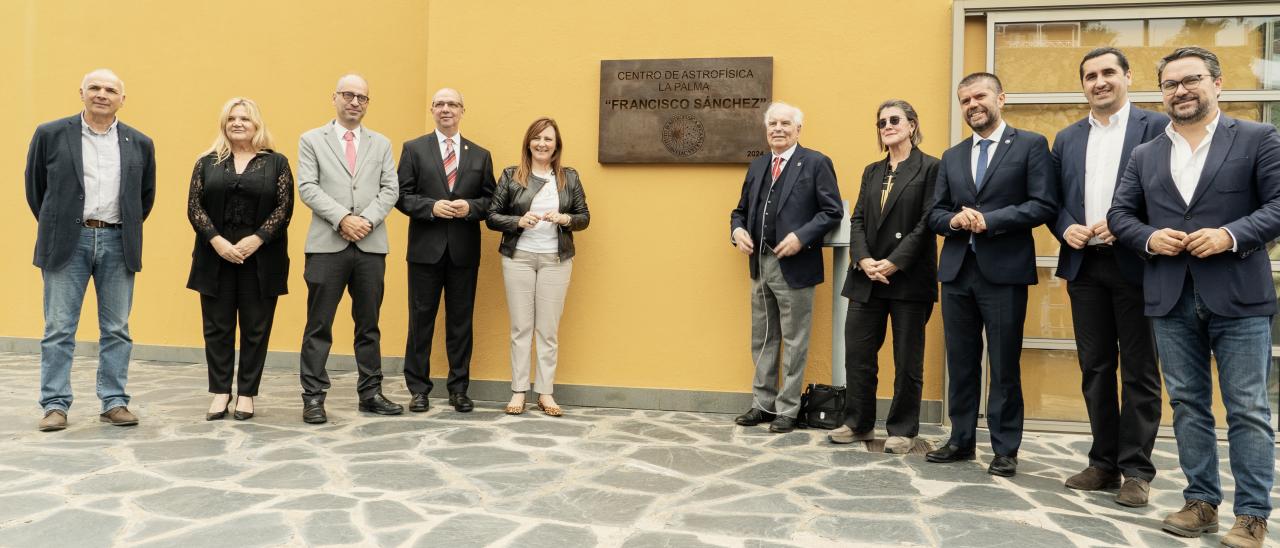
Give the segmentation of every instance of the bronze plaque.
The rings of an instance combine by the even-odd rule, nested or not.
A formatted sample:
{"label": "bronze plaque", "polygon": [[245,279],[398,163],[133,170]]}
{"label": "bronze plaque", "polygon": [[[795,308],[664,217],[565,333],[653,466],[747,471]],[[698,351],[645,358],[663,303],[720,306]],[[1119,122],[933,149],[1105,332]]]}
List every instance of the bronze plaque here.
{"label": "bronze plaque", "polygon": [[768,151],[762,118],[772,98],[772,57],[665,59],[647,60],[601,60],[599,163],[746,163]]}

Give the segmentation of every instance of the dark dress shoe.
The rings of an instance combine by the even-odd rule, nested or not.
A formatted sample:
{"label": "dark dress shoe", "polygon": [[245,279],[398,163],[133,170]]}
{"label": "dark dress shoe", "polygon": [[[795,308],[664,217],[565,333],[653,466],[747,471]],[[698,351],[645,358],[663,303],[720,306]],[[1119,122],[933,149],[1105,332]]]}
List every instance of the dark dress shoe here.
{"label": "dark dress shoe", "polygon": [[414,393],[412,397],[409,409],[412,412],[419,413],[428,411],[430,407],[427,393]]}
{"label": "dark dress shoe", "polygon": [[237,410],[233,411],[233,418],[238,421],[242,421],[250,419],[254,416],[254,412],[248,412]]}
{"label": "dark dress shoe", "polygon": [[778,415],[770,424],[769,431],[775,433],[788,433],[793,431],[796,427],[796,419],[792,417],[782,415]]}
{"label": "dark dress shoe", "polygon": [[759,409],[753,408],[747,412],[735,418],[735,423],[742,426],[754,426],[766,422],[772,422],[776,417],[774,414],[765,412]]}
{"label": "dark dress shoe", "polygon": [[958,446],[948,444],[938,449],[931,451],[926,454],[926,461],[934,463],[947,463],[965,460],[973,460],[975,456],[973,449],[963,449]]}
{"label": "dark dress shoe", "polygon": [[465,393],[460,392],[450,394],[449,399],[449,404],[453,406],[457,412],[470,412],[474,409],[474,405],[472,401]]}
{"label": "dark dress shoe", "polygon": [[322,399],[304,399],[303,419],[305,423],[312,424],[321,424],[327,422],[327,415],[324,408],[324,403]]}
{"label": "dark dress shoe", "polygon": [[231,408],[230,401],[227,406],[227,407],[217,412],[210,413],[206,413],[206,417],[205,420],[208,421],[223,420],[227,414],[227,410]]}
{"label": "dark dress shoe", "polygon": [[359,401],[359,410],[384,415],[397,415],[403,413],[403,406],[390,401],[380,393],[376,393],[375,395],[367,399]]}
{"label": "dark dress shoe", "polygon": [[989,474],[1002,477],[1011,477],[1016,474],[1017,462],[1017,458],[1010,456],[996,455],[989,466],[988,471]]}

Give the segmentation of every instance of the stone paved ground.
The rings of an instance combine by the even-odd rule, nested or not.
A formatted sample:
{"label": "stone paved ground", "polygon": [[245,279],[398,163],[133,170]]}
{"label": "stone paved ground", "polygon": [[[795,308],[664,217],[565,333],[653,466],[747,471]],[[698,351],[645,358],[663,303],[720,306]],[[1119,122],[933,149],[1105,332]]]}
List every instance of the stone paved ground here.
{"label": "stone paved ground", "polygon": [[[302,424],[295,375],[269,369],[254,420],[206,422],[205,370],[202,365],[134,362],[129,385],[142,425],[123,429],[97,423],[92,360],[77,360],[73,379],[78,398],[66,432],[36,432],[37,357],[0,353],[0,450],[0,546],[110,546],[410,546],[631,547],[921,545],[946,546],[1214,546],[1217,534],[1190,542],[1157,531],[1162,515],[1180,506],[1181,481],[1171,440],[1157,442],[1153,504],[1145,510],[1126,509],[1111,502],[1111,494],[1072,492],[1061,481],[1085,462],[1087,438],[1075,435],[1027,434],[1018,476],[1008,480],[985,474],[986,453],[976,463],[933,465],[916,456],[900,457],[829,445],[821,433],[800,431],[782,436],[732,425],[730,416],[599,408],[567,408],[565,418],[548,418],[534,411],[513,418],[502,414],[500,403],[481,402],[474,413],[459,415],[437,400],[429,413],[380,418],[356,412],[352,373],[336,375],[328,406],[331,422],[320,427]],[[399,378],[387,395],[400,402],[408,400]],[[937,441],[944,431],[927,426],[924,437]],[[1223,532],[1231,525],[1229,506],[1223,505]]]}

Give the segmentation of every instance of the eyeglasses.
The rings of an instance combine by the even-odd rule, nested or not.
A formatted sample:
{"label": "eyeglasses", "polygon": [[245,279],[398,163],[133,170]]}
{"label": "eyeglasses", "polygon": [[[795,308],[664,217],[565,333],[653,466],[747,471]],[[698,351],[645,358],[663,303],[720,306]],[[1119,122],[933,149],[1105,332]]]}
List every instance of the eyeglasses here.
{"label": "eyeglasses", "polygon": [[883,129],[887,126],[896,126],[900,124],[904,119],[896,114],[885,119],[879,119],[876,123],[876,127],[879,129]]}
{"label": "eyeglasses", "polygon": [[335,92],[342,98],[344,102],[349,103],[354,99],[357,100],[360,105],[364,105],[368,103],[370,99],[368,96],[348,91]]}
{"label": "eyeglasses", "polygon": [[1193,74],[1185,77],[1180,80],[1165,80],[1160,83],[1161,90],[1166,94],[1170,94],[1176,91],[1179,85],[1189,91],[1197,89],[1202,81],[1206,77],[1212,76],[1208,74]]}
{"label": "eyeglasses", "polygon": [[455,110],[460,109],[464,106],[460,102],[446,101],[437,101],[432,104],[432,108],[447,108]]}

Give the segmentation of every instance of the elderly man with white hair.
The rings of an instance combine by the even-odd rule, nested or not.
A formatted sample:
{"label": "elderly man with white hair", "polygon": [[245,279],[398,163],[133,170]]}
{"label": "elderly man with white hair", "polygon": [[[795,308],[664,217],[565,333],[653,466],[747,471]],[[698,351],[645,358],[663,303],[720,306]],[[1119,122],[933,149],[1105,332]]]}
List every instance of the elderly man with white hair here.
{"label": "elderly man with white hair", "polygon": [[93,279],[97,297],[100,332],[97,395],[101,403],[100,421],[119,426],[135,426],[139,419],[126,408],[131,400],[125,389],[132,342],[128,327],[135,273],[141,270],[142,224],[152,209],[156,189],[154,147],[151,139],[118,120],[116,114],[125,102],[124,83],[111,70],[99,69],[84,75],[79,91],[83,112],[38,126],[30,144],[25,173],[25,188],[28,205],[39,223],[33,263],[41,269],[44,282],[43,301],[45,328],[41,344],[40,431],[56,431],[66,428],[68,411],[73,401],[70,379],[76,332],[89,279]]}
{"label": "elderly man with white hair", "polygon": [[[824,281],[824,267],[820,244],[823,236],[842,221],[843,209],[832,162],[825,154],[798,145],[804,117],[799,108],[777,101],[767,108],[764,119],[765,136],[772,153],[755,159],[748,168],[737,207],[731,213],[731,243],[748,258],[752,283],[752,357],[755,368],[752,408],[734,420],[739,425],[752,426],[770,421],[770,432],[783,433],[794,430],[800,409],[800,399],[811,327],[814,287]],[[779,370],[783,379],[779,389]]]}

